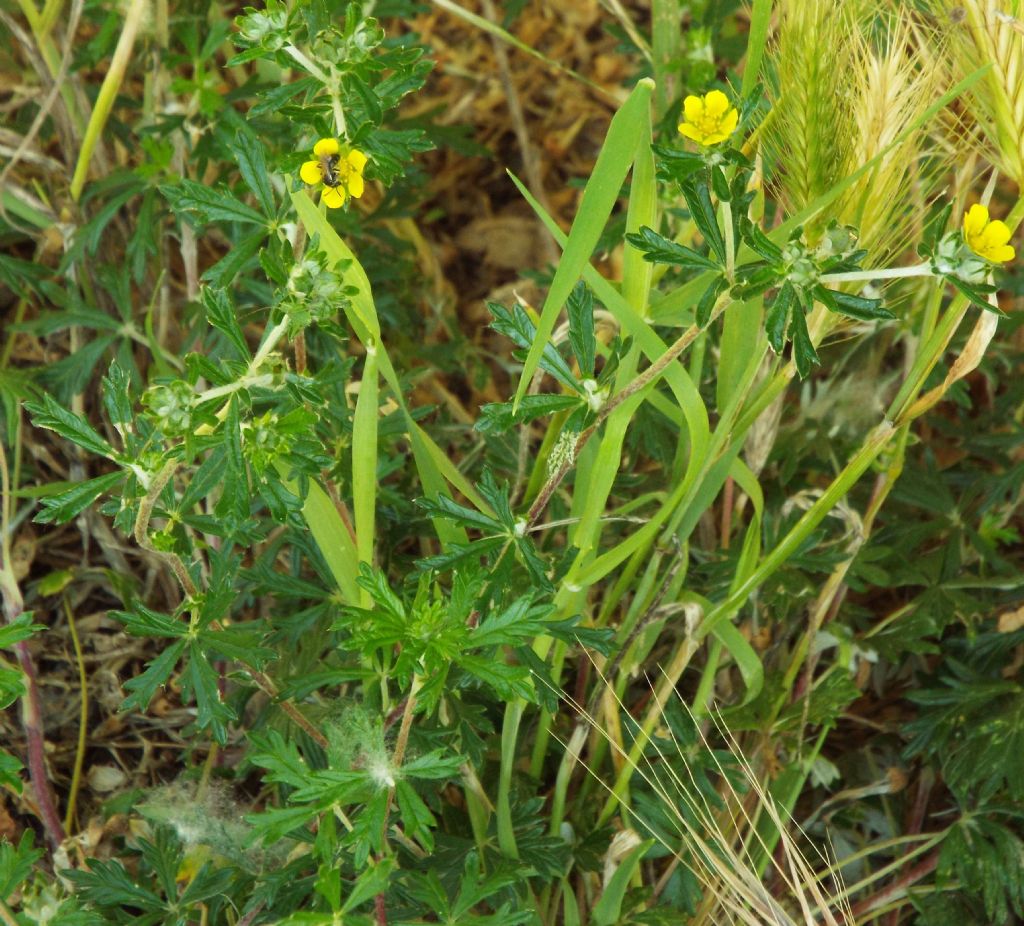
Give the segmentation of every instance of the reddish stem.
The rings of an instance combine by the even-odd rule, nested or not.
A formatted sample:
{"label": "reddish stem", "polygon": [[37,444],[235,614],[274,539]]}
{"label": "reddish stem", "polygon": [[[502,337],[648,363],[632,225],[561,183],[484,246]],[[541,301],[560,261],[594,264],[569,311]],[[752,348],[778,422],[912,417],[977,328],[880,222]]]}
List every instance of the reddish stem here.
{"label": "reddish stem", "polygon": [[26,693],[22,700],[22,714],[27,743],[29,773],[32,786],[37,802],[40,816],[48,837],[56,849],[66,837],[62,822],[57,811],[47,777],[45,761],[45,744],[42,720],[42,707],[35,668],[27,643],[24,639],[15,645],[18,660],[26,681]]}
{"label": "reddish stem", "polygon": [[855,922],[859,921],[872,911],[885,906],[908,888],[929,875],[938,867],[940,852],[936,849],[916,865],[909,869],[905,873],[874,895],[865,899],[852,907],[851,912]]}

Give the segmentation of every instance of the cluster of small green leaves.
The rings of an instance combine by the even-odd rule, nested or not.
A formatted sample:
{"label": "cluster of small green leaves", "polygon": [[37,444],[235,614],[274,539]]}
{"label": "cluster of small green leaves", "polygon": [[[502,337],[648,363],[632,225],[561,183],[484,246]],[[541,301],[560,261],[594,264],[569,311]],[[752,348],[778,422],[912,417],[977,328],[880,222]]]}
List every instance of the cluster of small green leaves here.
{"label": "cluster of small green leaves", "polygon": [[[669,148],[659,148],[661,178],[676,184],[707,249],[700,251],[672,240],[647,227],[626,237],[630,244],[642,251],[649,262],[678,268],[683,274],[696,275],[706,283],[695,310],[696,324],[706,327],[719,297],[727,291],[732,299],[742,302],[769,293],[764,322],[769,345],[779,355],[789,341],[793,346],[793,359],[800,377],[807,377],[819,359],[806,325],[806,316],[816,302],[832,312],[863,322],[895,318],[892,313],[882,307],[880,299],[850,294],[823,284],[822,277],[859,270],[867,252],[856,247],[856,230],[832,224],[815,244],[805,242],[803,227],[793,228],[785,245],[777,244],[748,216],[755,192],[749,189],[753,165],[734,148],[710,156]],[[724,227],[714,200],[729,207]],[[760,259],[738,263],[749,255]]]}

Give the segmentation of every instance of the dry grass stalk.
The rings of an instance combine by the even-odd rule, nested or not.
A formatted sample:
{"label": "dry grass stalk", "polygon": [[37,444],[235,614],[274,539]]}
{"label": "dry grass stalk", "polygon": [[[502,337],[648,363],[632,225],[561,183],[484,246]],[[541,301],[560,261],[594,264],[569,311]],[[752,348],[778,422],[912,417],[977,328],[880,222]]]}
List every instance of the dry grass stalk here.
{"label": "dry grass stalk", "polygon": [[[634,768],[637,777],[645,782],[663,804],[680,840],[675,846],[634,812],[633,824],[645,830],[675,857],[654,888],[656,896],[664,889],[674,870],[681,864],[705,885],[705,899],[692,921],[695,925],[727,923],[748,926],[852,926],[853,920],[843,891],[833,898],[825,890],[826,875],[817,873],[800,851],[789,831],[793,822],[780,810],[732,735],[716,721],[757,806],[753,818],[744,805],[744,798],[733,786],[725,769],[719,765],[724,810],[712,806],[687,765],[688,782],[675,771],[657,737],[650,741],[656,759],[644,758]],[[562,691],[561,696],[610,745],[619,762],[631,762],[628,748]],[[767,890],[753,860],[759,849],[769,856],[775,875],[786,890],[780,899]],[[756,816],[765,814],[780,834],[779,850],[773,855],[758,834]],[[668,750],[684,757],[686,748],[665,725],[672,745]],[[606,681],[606,689],[624,717],[629,713]],[[712,748],[701,732],[701,745],[714,755]],[[587,769],[605,787],[594,770]]]}

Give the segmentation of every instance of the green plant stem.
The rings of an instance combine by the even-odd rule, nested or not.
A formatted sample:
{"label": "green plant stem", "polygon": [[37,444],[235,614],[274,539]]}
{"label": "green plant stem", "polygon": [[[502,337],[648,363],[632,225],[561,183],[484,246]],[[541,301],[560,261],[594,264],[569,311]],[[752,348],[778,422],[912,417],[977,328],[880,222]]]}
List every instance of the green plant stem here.
{"label": "green plant stem", "polygon": [[852,271],[822,275],[819,282],[827,284],[908,278],[933,276],[934,272],[929,262],[909,267],[887,268]]}
{"label": "green plant stem", "polygon": [[330,80],[327,74],[300,49],[293,44],[289,44],[284,47],[284,51],[291,57],[305,70],[312,76],[326,86],[330,84]]}
{"label": "green plant stem", "polygon": [[515,838],[511,810],[511,792],[518,733],[525,705],[520,698],[506,705],[501,735],[501,759],[498,792],[496,804],[497,824],[497,835],[500,850],[506,858],[519,859],[519,853]]}
{"label": "green plant stem", "polygon": [[70,195],[75,202],[79,200],[86,181],[91,160],[125,76],[138,30],[148,5],[148,0],[131,0],[125,18],[121,33],[109,66],[101,86],[83,138],[70,187]]}

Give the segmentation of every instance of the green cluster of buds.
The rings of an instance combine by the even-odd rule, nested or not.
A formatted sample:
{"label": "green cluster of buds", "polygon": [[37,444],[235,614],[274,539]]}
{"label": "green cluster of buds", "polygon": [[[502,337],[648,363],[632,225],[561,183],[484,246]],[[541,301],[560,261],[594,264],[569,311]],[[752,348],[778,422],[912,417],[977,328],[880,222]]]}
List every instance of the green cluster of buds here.
{"label": "green cluster of buds", "polygon": [[194,409],[196,402],[196,393],[188,383],[182,380],[175,380],[167,383],[153,385],[143,394],[142,401],[152,417],[156,427],[167,436],[173,437],[182,436],[191,430]]}
{"label": "green cluster of buds", "polygon": [[348,289],[339,274],[328,268],[326,256],[319,252],[311,252],[293,265],[290,271],[285,288],[277,301],[276,308],[287,317],[289,338],[314,323],[328,322],[338,317],[348,301]]}

